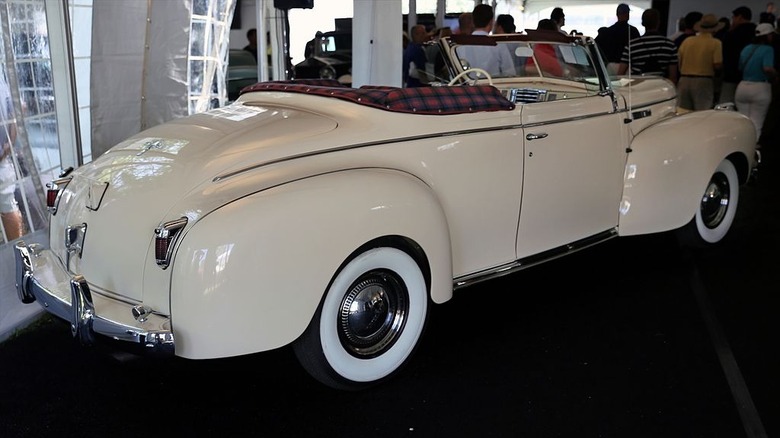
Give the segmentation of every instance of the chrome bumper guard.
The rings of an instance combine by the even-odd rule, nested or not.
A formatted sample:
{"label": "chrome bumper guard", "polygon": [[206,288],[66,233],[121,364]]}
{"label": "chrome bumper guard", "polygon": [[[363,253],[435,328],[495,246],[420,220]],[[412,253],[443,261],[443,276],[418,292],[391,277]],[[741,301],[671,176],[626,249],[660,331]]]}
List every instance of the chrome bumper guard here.
{"label": "chrome bumper guard", "polygon": [[[41,250],[38,244],[27,245],[23,240],[14,245],[16,268],[16,286],[19,299],[24,303],[38,302],[48,312],[70,323],[72,335],[85,345],[93,345],[97,340],[97,334],[119,342],[121,346],[134,352],[146,355],[165,356],[174,356],[174,340],[169,318],[155,314],[146,315],[139,319],[133,318],[133,305],[100,295],[97,299],[114,309],[110,317],[96,313],[93,297],[88,284],[83,276],[70,274],[58,258],[50,250]],[[35,276],[39,268],[42,272],[40,276]]]}

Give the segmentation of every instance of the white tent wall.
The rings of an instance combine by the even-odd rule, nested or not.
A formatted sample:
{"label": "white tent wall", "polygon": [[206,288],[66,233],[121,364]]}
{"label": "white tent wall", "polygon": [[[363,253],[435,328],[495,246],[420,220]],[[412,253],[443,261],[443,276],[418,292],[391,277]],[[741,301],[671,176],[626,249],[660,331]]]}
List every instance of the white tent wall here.
{"label": "white tent wall", "polygon": [[146,1],[132,0],[125,2],[94,2],[93,7],[93,25],[90,101],[91,99],[91,126],[100,128],[92,132],[92,144],[93,158],[103,154],[109,147],[130,134],[137,132],[141,125],[141,105],[143,68],[146,37],[146,28],[147,8]]}
{"label": "white tent wall", "polygon": [[177,117],[185,116],[188,112],[187,64],[189,48],[191,0],[125,0],[121,1],[96,1],[93,5],[93,28],[91,78],[92,150],[93,158],[100,156],[112,146],[143,129]]}
{"label": "white tent wall", "polygon": [[190,13],[192,0],[154,0],[149,2],[150,8],[146,36],[147,53],[143,65],[142,87],[141,130],[175,118],[188,115],[188,63],[191,44],[191,17]]}
{"label": "white tent wall", "polygon": [[142,130],[170,120],[206,110],[226,101],[225,78],[230,26],[236,0],[123,0],[123,1],[94,1],[92,15],[93,36],[92,41],[91,86],[92,154],[95,158],[120,141]]}
{"label": "white tent wall", "polygon": [[[401,86],[402,78],[402,40],[400,30],[402,26],[401,0],[390,1],[384,0],[371,2],[361,1],[354,1],[354,14],[363,19],[353,21],[353,61],[352,66],[353,86],[357,87],[368,84],[395,86]],[[394,38],[388,38],[387,35],[398,35]]]}

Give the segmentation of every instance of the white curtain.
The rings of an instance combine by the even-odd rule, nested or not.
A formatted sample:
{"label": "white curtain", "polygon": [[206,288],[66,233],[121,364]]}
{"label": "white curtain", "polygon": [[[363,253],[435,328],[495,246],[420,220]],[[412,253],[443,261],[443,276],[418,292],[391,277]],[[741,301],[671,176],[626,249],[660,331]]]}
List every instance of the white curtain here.
{"label": "white curtain", "polygon": [[119,142],[142,130],[167,121],[224,104],[226,97],[223,83],[227,61],[229,27],[236,0],[123,0],[119,1],[96,1],[93,6],[92,31],[91,86],[92,150],[93,160]]}

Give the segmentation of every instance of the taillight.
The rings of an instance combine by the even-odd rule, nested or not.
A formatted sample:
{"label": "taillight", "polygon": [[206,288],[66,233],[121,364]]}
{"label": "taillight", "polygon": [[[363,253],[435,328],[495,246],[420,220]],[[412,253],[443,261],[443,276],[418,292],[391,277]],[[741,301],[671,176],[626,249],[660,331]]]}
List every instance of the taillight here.
{"label": "taillight", "polygon": [[47,191],[46,196],[47,209],[52,215],[56,214],[60,199],[65,188],[72,179],[72,177],[67,177],[65,178],[60,178],[52,181],[46,184]]}
{"label": "taillight", "polygon": [[58,196],[60,192],[59,189],[56,189],[50,188],[48,184],[47,185],[47,207],[50,211],[56,207],[56,201]]}
{"label": "taillight", "polygon": [[187,217],[183,217],[178,219],[166,222],[159,227],[155,229],[155,256],[157,265],[165,269],[169,266],[171,259],[172,251],[177,237],[188,221]]}

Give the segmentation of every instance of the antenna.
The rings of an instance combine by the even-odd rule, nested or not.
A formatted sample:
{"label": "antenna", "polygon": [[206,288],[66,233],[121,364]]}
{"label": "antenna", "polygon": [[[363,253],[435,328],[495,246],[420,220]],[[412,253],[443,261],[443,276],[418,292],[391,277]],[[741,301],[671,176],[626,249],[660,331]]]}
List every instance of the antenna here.
{"label": "antenna", "polygon": [[626,48],[628,51],[628,84],[627,82],[628,90],[628,115],[623,119],[623,123],[630,123],[634,121],[634,116],[631,109],[631,76],[632,72],[631,51],[631,26],[626,20],[626,32],[628,32],[628,39],[627,37],[628,44],[626,44]]}
{"label": "antenna", "polygon": [[628,42],[627,46],[628,52],[628,94],[628,116],[624,119],[624,123],[629,123],[633,121],[632,102],[632,50],[631,29],[631,25],[627,23]]}

